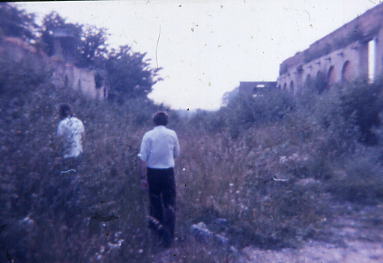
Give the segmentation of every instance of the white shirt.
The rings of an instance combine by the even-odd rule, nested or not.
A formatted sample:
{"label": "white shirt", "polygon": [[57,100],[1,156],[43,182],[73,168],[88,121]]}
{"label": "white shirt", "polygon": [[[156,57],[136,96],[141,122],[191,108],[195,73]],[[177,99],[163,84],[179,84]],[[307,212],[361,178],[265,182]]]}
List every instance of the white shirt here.
{"label": "white shirt", "polygon": [[81,154],[83,150],[82,143],[82,139],[84,131],[84,126],[81,120],[75,117],[67,117],[59,122],[57,130],[57,135],[63,139],[64,158],[77,157]]}
{"label": "white shirt", "polygon": [[140,153],[138,155],[141,160],[146,162],[147,167],[151,168],[162,169],[170,168],[174,167],[175,163],[174,159],[180,154],[180,148],[178,140],[176,133],[172,130],[165,127],[165,126],[160,125],[155,127],[151,130],[145,133],[143,137],[140,149]]}

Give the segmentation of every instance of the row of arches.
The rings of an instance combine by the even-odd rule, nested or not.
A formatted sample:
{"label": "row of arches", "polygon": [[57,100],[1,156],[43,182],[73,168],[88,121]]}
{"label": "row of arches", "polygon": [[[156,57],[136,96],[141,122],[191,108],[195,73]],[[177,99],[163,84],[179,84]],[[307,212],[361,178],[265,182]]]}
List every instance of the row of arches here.
{"label": "row of arches", "polygon": [[304,87],[302,88],[315,86],[320,92],[331,87],[332,86],[340,81],[342,83],[352,81],[353,77],[353,71],[351,62],[347,60],[343,64],[340,71],[341,72],[337,71],[334,65],[330,66],[328,70],[324,72],[320,70],[316,73],[314,78],[309,72],[304,78],[297,79],[295,83],[294,80],[287,81],[280,85],[279,87],[285,90],[292,92],[296,92],[297,85]]}

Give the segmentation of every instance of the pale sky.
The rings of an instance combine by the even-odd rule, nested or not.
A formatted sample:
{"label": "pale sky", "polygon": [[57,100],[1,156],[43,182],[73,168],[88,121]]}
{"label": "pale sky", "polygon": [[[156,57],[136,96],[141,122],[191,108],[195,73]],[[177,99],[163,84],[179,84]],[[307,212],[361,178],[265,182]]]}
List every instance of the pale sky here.
{"label": "pale sky", "polygon": [[285,59],[306,48],[313,42],[329,33],[383,1],[383,0],[190,0],[186,1],[174,0],[131,0],[127,1],[34,2],[18,3],[20,7],[37,14],[40,19],[51,11],[56,11],[70,22],[75,22],[107,28],[110,34],[109,44],[114,47],[128,43],[136,52],[147,52],[147,57],[152,59],[152,67],[158,66],[164,68],[159,74],[165,79],[155,85],[149,97],[158,103],[164,103],[175,109],[216,109],[220,106],[223,93],[231,90],[238,86],[240,81],[275,81],[278,76],[279,64]]}

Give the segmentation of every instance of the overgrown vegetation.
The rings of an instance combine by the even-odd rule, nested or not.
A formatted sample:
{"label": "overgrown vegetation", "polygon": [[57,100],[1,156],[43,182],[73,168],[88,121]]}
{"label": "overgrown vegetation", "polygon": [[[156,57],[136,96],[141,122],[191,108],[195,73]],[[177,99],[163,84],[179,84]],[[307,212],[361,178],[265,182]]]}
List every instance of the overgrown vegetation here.
{"label": "overgrown vegetation", "polygon": [[[211,229],[229,238],[229,244],[239,248],[250,245],[271,249],[300,246],[306,239],[314,239],[326,222],[331,221],[330,207],[336,202],[347,202],[374,205],[383,202],[382,157],[383,130],[381,124],[383,100],[383,86],[381,81],[371,85],[357,82],[318,92],[315,87],[309,85],[297,96],[281,90],[268,90],[253,97],[231,96],[226,106],[216,112],[200,111],[187,120],[170,111],[170,126],[178,132],[183,152],[176,166],[177,186],[177,230],[176,253],[168,256],[174,262],[231,262],[234,256],[213,245],[196,243],[189,235],[191,224],[203,221]],[[27,56],[17,65],[4,57],[0,61],[0,154],[1,158],[0,201],[2,208],[0,215],[0,262],[33,262],[151,262],[158,256],[146,229],[147,193],[139,188],[137,161],[136,155],[141,137],[150,126],[150,115],[159,108],[145,98],[154,82],[138,92],[134,82],[128,85],[128,96],[119,101],[100,102],[87,100],[73,90],[56,89],[50,82],[50,73],[43,68],[36,68]],[[61,161],[55,134],[57,123],[57,104],[70,103],[79,117],[84,121],[86,132],[84,149],[86,154],[78,180],[58,174]],[[132,58],[128,47],[110,54],[109,66],[116,70],[140,62],[144,57]],[[117,79],[130,73],[122,70],[110,77]],[[123,78],[116,86],[123,89],[125,82]],[[223,225],[216,224],[218,219],[225,219]]]}
{"label": "overgrown vegetation", "polygon": [[[215,113],[200,112],[191,119],[189,125],[199,130],[198,140],[192,139],[186,146],[195,155],[187,161],[188,184],[200,190],[186,192],[196,200],[194,213],[213,213],[217,217],[226,217],[232,220],[232,229],[228,229],[227,233],[237,238],[242,245],[255,244],[262,247],[296,246],[301,241],[315,236],[321,228],[322,223],[332,218],[328,213],[330,206],[337,200],[367,204],[381,203],[383,187],[382,174],[382,129],[380,121],[383,103],[383,86],[381,82],[369,85],[361,81],[326,90],[319,94],[309,86],[296,97],[282,90],[271,90],[252,97],[244,97],[239,94],[229,102],[226,107]],[[203,151],[204,157],[198,158]]]}
{"label": "overgrown vegetation", "polygon": [[19,37],[27,41],[31,41],[31,40],[35,39],[35,31],[37,27],[35,20],[35,16],[26,12],[23,10],[18,9],[11,5],[6,3],[0,3],[0,37],[4,35],[11,36]]}
{"label": "overgrown vegetation", "polygon": [[[364,41],[366,37],[367,33],[363,33],[358,24],[355,24],[352,30],[348,30],[347,34],[344,36],[338,37],[336,38],[331,42],[326,43],[323,47],[313,47],[304,51],[303,54],[303,61],[306,63],[310,62],[334,51],[343,48],[352,43],[358,41]],[[372,32],[369,33],[372,34]]]}
{"label": "overgrown vegetation", "polygon": [[[136,117],[128,110],[133,106],[123,107],[86,100],[79,94],[56,89],[49,81],[49,75],[45,72],[33,72],[27,61],[14,65],[2,62],[0,76],[2,86],[1,93],[1,171],[1,195],[2,211],[0,219],[1,229],[1,261],[6,262],[7,254],[18,262],[95,262],[97,257],[101,257],[103,262],[115,262],[116,258],[136,258],[139,263],[146,256],[139,253],[145,240],[144,205],[145,194],[139,190],[136,174],[136,147],[139,143],[137,134],[143,134],[135,128]],[[60,165],[62,161],[55,136],[57,121],[57,105],[63,102],[71,103],[86,126],[85,155],[80,179],[75,181],[60,174]],[[124,246],[128,255],[113,255],[113,249],[107,243],[118,244],[120,239],[125,239]]]}
{"label": "overgrown vegetation", "polygon": [[86,25],[70,22],[55,12],[46,15],[39,26],[35,21],[35,16],[20,9],[13,3],[0,3],[0,38],[7,36],[17,37],[24,40],[38,49],[42,50],[49,56],[57,55],[55,49],[55,40],[58,40],[57,35],[66,35],[65,40],[61,37],[62,55],[72,63],[79,67],[84,67],[98,70],[105,73],[109,78],[105,79],[110,88],[108,99],[115,101],[122,102],[133,97],[135,98],[146,99],[147,94],[152,91],[152,86],[161,79],[158,74],[162,68],[153,68],[145,53],[136,52],[127,45],[124,45],[117,48],[110,48],[108,41],[108,33],[105,28],[101,28],[91,25]]}

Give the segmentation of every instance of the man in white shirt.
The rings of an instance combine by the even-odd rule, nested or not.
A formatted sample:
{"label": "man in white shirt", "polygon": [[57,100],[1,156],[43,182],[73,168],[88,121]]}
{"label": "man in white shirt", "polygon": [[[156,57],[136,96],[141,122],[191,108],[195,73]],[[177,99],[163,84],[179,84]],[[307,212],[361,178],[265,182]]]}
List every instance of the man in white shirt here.
{"label": "man in white shirt", "polygon": [[[175,159],[180,153],[180,148],[176,132],[165,127],[168,122],[168,115],[164,112],[158,112],[154,115],[153,120],[155,127],[151,130],[145,133],[142,140],[139,156],[142,162],[141,177],[143,183],[148,183],[149,189],[150,210],[149,227],[157,233],[162,240],[163,246],[169,247],[173,241],[175,225],[175,205],[176,193],[174,173]],[[146,179],[144,172],[146,166]]]}
{"label": "man in white shirt", "polygon": [[60,107],[59,112],[61,120],[58,125],[57,131],[57,135],[61,140],[64,161],[65,171],[61,171],[64,173],[70,171],[76,172],[80,157],[83,151],[82,142],[84,135],[85,130],[82,121],[75,117],[73,115],[71,108],[68,104],[61,104]]}

